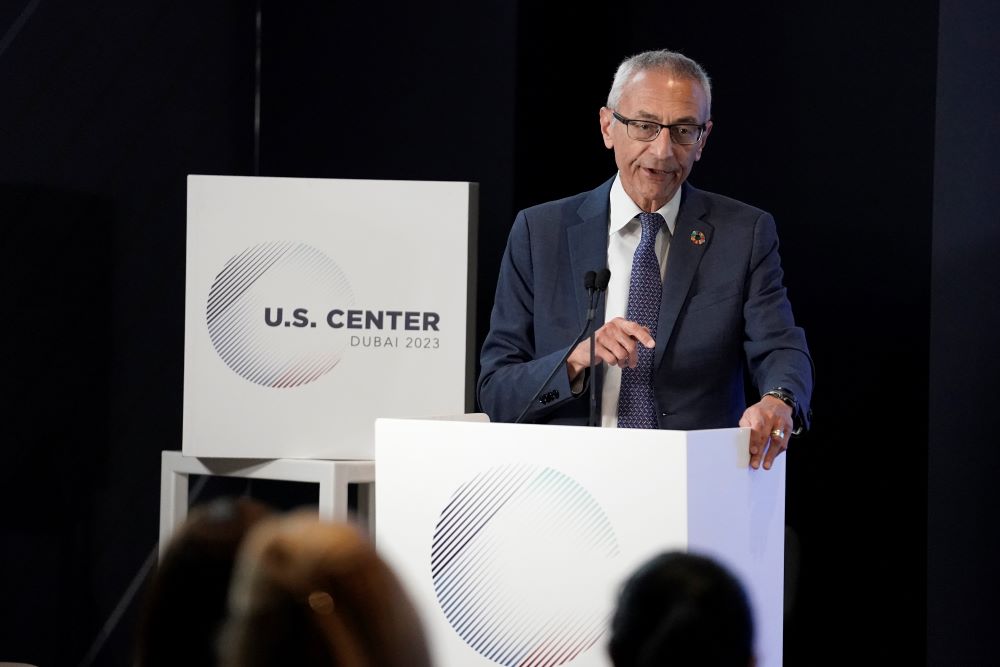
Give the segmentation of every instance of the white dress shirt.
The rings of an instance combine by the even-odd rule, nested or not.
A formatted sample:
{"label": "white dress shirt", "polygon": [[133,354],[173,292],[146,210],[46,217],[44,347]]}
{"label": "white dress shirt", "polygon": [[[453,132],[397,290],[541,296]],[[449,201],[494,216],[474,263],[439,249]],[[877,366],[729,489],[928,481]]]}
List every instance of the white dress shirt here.
{"label": "white dress shirt", "polygon": [[[626,193],[617,174],[610,190],[608,260],[608,266],[611,276],[606,295],[606,308],[605,323],[616,317],[626,317],[633,256],[641,238],[641,224],[637,216],[643,211]],[[602,394],[601,423],[602,427],[617,428],[619,394],[621,382],[621,368],[605,364]],[[663,216],[666,224],[658,233],[655,244],[655,253],[659,262],[661,281],[665,274],[670,239],[674,230],[681,197],[680,187],[670,201],[657,211]]]}

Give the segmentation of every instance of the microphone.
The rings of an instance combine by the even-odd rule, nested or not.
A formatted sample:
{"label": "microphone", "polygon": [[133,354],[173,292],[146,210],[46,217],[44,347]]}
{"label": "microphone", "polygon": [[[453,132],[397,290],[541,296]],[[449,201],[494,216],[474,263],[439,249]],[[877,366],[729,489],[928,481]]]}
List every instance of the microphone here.
{"label": "microphone", "polygon": [[[590,402],[588,422],[588,426],[597,426],[596,380],[595,341],[595,332],[591,330],[590,337]],[[602,268],[597,274],[595,278],[595,290],[597,294],[597,303],[600,299],[600,294],[607,289],[610,279],[610,270],[607,268]]]}
{"label": "microphone", "polygon": [[[605,272],[609,273],[606,269],[601,272],[589,271],[584,275],[584,286],[589,296],[587,319],[583,328],[569,347],[567,351],[551,371],[535,392],[530,400],[514,421],[514,423],[521,423],[525,416],[554,375],[563,365],[578,343],[582,341],[591,325],[595,314],[595,297],[599,298],[600,293],[597,289],[601,274]],[[608,282],[604,282],[605,289]]]}
{"label": "microphone", "polygon": [[600,291],[605,291],[609,284],[611,273],[608,268],[604,268],[597,273],[595,279],[595,288]]}

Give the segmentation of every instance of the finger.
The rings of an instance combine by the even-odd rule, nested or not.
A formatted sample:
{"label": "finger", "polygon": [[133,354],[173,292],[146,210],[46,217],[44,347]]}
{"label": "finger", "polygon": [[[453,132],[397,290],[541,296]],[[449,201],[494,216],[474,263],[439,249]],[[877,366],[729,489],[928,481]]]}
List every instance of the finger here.
{"label": "finger", "polygon": [[621,363],[618,365],[625,367],[635,368],[638,360],[638,355],[636,343],[636,339],[631,336],[622,328],[615,328],[615,342],[619,348],[620,352],[619,358]]}
{"label": "finger", "polygon": [[784,450],[786,446],[782,438],[778,438],[777,436],[774,436],[769,439],[769,443],[763,464],[764,470],[770,470],[775,460]]}
{"label": "finger", "polygon": [[602,346],[595,351],[595,355],[601,359],[606,364],[614,366],[620,366],[621,361],[618,355],[610,348],[606,346]]}
{"label": "finger", "polygon": [[755,452],[755,448],[753,426],[749,418],[744,414],[741,418],[738,424],[741,427],[751,429],[749,440],[748,438],[748,449],[752,457]]}
{"label": "finger", "polygon": [[755,414],[748,411],[741,420],[740,424],[751,429],[749,442],[750,466],[755,469],[759,468],[762,460],[766,438],[763,425],[763,421]]}
{"label": "finger", "polygon": [[787,447],[787,440],[790,430],[785,428],[783,424],[779,423],[769,434],[769,444],[763,465],[766,470],[771,469],[774,461]]}
{"label": "finger", "polygon": [[757,470],[760,466],[763,459],[764,445],[759,440],[759,433],[758,429],[752,429],[751,432],[750,457],[750,467]]}
{"label": "finger", "polygon": [[613,364],[620,367],[624,367],[628,365],[632,356],[631,349],[634,345],[634,342],[627,338],[621,339],[616,337],[605,341],[605,346],[608,352],[613,358]]}
{"label": "finger", "polygon": [[628,363],[629,367],[634,369],[638,366],[639,352],[638,344],[634,338],[630,338],[628,348],[629,354]]}
{"label": "finger", "polygon": [[652,336],[648,328],[636,322],[625,320],[621,328],[630,336],[649,349],[655,348],[655,340]]}
{"label": "finger", "polygon": [[764,433],[764,424],[758,419],[750,417],[750,467],[755,470],[760,467],[761,462],[764,458],[764,449],[767,445],[767,437]]}
{"label": "finger", "polygon": [[610,323],[598,331],[596,343],[597,350],[596,353],[607,363],[611,365],[620,366],[628,362],[628,349],[622,342],[623,340],[627,341],[628,339],[621,336],[618,328]]}

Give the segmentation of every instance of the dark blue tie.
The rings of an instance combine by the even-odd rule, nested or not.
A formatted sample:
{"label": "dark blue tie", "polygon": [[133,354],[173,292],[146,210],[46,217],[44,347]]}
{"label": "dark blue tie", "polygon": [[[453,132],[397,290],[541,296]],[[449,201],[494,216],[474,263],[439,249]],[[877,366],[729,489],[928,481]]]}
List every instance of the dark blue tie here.
{"label": "dark blue tie", "polygon": [[[655,340],[662,291],[662,284],[659,263],[655,253],[655,242],[658,231],[666,222],[659,213],[642,212],[639,216],[642,227],[642,235],[633,257],[626,318],[645,326]],[[656,428],[658,424],[652,378],[652,365],[655,349],[650,349],[638,343],[638,365],[634,368],[623,368],[622,373],[618,409],[618,427],[623,428]]]}

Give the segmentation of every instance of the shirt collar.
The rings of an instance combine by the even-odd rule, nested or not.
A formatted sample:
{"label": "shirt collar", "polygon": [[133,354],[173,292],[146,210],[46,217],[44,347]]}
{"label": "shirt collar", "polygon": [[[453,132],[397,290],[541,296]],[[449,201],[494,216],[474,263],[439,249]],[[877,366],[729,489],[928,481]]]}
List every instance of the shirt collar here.
{"label": "shirt collar", "polygon": [[[609,235],[620,231],[642,211],[628,195],[625,191],[621,182],[620,173],[615,176],[609,195],[610,214]],[[682,187],[678,189],[674,196],[662,207],[658,211],[663,217],[671,235],[673,234],[680,203]]]}

